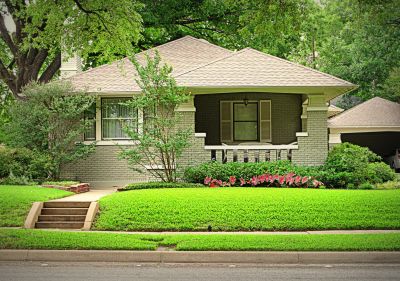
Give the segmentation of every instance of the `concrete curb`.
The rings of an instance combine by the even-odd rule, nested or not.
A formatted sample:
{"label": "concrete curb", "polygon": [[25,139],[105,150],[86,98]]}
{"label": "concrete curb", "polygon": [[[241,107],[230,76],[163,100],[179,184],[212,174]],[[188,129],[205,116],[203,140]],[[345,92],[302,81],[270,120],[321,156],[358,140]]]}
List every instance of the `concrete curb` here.
{"label": "concrete curb", "polygon": [[242,263],[277,264],[344,264],[367,263],[388,263],[395,264],[400,263],[400,252],[304,252],[278,252],[274,251],[268,252],[230,251],[184,251],[180,252],[168,251],[117,251],[95,250],[0,250],[0,261],[38,261],[71,262],[124,262],[157,263],[231,263],[238,264]]}

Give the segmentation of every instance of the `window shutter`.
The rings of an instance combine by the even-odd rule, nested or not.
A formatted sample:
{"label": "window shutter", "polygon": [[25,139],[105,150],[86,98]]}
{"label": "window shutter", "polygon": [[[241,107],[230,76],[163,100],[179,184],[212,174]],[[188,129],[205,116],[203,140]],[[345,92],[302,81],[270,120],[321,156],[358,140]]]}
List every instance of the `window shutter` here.
{"label": "window shutter", "polygon": [[260,111],[260,141],[263,142],[271,142],[272,138],[271,133],[272,128],[271,123],[271,101],[269,100],[261,100],[259,104],[260,108],[259,113]]}
{"label": "window shutter", "polygon": [[233,114],[232,106],[232,102],[228,101],[221,101],[220,104],[220,134],[221,142],[232,142],[233,132],[232,118]]}

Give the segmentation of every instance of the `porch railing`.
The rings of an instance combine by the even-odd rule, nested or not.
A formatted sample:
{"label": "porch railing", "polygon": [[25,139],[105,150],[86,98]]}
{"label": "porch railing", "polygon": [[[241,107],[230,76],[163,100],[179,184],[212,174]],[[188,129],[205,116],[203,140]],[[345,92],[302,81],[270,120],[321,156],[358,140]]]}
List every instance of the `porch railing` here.
{"label": "porch railing", "polygon": [[292,161],[292,151],[298,149],[298,144],[280,145],[260,144],[258,145],[213,145],[205,146],[205,150],[209,150],[211,155],[211,160],[217,161],[220,159],[222,163],[231,162],[259,162],[266,161],[287,160]]}

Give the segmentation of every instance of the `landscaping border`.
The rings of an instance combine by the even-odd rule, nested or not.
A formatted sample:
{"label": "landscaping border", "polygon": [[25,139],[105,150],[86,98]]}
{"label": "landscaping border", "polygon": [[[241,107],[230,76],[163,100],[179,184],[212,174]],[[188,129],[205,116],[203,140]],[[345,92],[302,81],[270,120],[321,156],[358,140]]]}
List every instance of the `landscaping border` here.
{"label": "landscaping border", "polygon": [[151,263],[205,263],[262,264],[346,264],[369,263],[383,263],[400,264],[400,251],[372,252],[374,251],[352,252],[306,252],[302,251],[296,252],[282,252],[272,251],[268,252],[234,251],[191,251],[183,252],[161,251],[115,251],[93,250],[0,250],[0,261],[25,261],[70,262],[128,262]]}

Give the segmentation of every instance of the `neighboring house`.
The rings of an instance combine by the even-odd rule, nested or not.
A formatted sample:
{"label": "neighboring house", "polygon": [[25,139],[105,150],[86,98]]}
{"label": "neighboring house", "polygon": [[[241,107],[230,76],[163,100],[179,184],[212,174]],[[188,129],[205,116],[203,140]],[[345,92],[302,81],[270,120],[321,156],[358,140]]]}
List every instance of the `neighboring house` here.
{"label": "neighboring house", "polygon": [[[184,116],[182,123],[188,127],[193,127],[196,132],[191,140],[191,147],[184,154],[179,164],[183,166],[193,165],[214,159],[218,161],[260,161],[282,159],[288,159],[299,165],[320,165],[324,163],[328,152],[327,118],[328,112],[327,102],[333,98],[357,88],[353,84],[330,75],[248,48],[238,51],[231,51],[212,44],[204,40],[187,36],[135,55],[139,62],[144,62],[145,54],[151,54],[157,49],[163,61],[173,67],[172,75],[180,86],[186,87],[191,94],[190,101],[175,110]],[[79,89],[83,89],[97,96],[96,108],[85,117],[96,120],[92,130],[85,135],[85,141],[97,141],[96,151],[87,158],[64,167],[62,176],[89,182],[94,185],[122,185],[129,182],[150,180],[148,173],[140,174],[128,168],[126,161],[118,159],[119,145],[135,145],[126,136],[121,127],[121,120],[131,120],[137,127],[139,131],[143,116],[141,112],[127,112],[120,102],[141,92],[135,81],[135,68],[128,58],[70,76],[72,67],[77,66],[76,60],[69,60],[62,69],[69,71],[65,75]]]}
{"label": "neighboring house", "polygon": [[367,147],[383,157],[394,155],[396,149],[400,148],[400,104],[383,99],[379,97],[375,97],[348,110],[328,120],[329,136],[329,145],[332,146],[338,143],[345,142],[350,142],[358,145]]}

